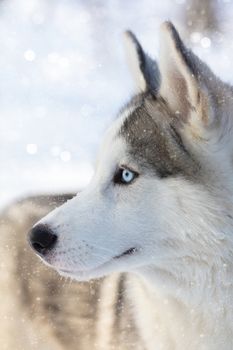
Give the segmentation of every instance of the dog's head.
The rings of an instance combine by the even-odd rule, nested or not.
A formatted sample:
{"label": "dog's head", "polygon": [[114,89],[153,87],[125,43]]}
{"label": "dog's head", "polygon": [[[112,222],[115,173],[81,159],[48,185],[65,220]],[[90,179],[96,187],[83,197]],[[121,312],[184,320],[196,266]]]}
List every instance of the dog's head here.
{"label": "dog's head", "polygon": [[226,240],[223,217],[229,204],[227,191],[231,191],[229,177],[232,168],[230,138],[227,132],[231,128],[227,98],[232,95],[230,88],[217,79],[207,66],[185,47],[173,25],[167,22],[162,25],[160,55],[158,64],[145,53],[135,36],[130,32],[125,33],[130,61],[137,84],[138,92],[121,112],[119,116],[107,133],[99,153],[95,174],[89,186],[74,198],[52,212],[35,225],[30,234],[30,243],[43,260],[62,274],[68,275],[79,280],[86,280],[102,276],[115,271],[133,271],[145,273],[151,269],[163,278],[184,278],[186,269],[192,277],[197,266],[214,262],[225,247],[219,248]]}

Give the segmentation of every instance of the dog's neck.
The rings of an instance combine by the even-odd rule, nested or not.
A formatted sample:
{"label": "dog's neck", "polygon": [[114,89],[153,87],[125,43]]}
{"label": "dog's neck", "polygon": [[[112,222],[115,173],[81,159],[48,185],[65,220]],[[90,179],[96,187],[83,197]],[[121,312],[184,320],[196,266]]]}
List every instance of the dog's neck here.
{"label": "dog's neck", "polygon": [[[142,267],[136,271],[145,282],[149,290],[153,290],[160,291],[162,296],[175,298],[190,306],[205,304],[205,309],[209,303],[212,312],[214,303],[220,305],[229,304],[229,297],[233,298],[233,207],[230,200],[225,196],[218,208],[210,206],[197,208],[187,207],[187,211],[191,213],[191,219],[188,227],[189,216],[186,221],[187,232],[178,224],[172,224],[176,231],[173,235],[174,243],[167,256],[155,256],[152,263]],[[183,214],[182,220],[186,220]],[[182,234],[178,231],[182,229]],[[232,306],[232,315],[233,313],[233,303]]]}
{"label": "dog's neck", "polygon": [[[205,243],[200,241],[200,250],[188,255],[183,251],[176,252],[171,258],[158,263],[145,266],[137,270],[135,276],[132,276],[133,283],[128,287],[136,310],[135,314],[136,320],[143,331],[142,336],[145,340],[146,348],[154,349],[155,343],[159,344],[156,349],[173,350],[182,350],[186,349],[193,350],[199,349],[218,350],[222,347],[226,350],[233,349],[233,341],[231,337],[233,330],[233,238],[233,220],[231,216],[231,205],[225,204],[223,210],[217,215],[213,215],[209,222],[201,220],[199,228],[206,241],[206,247],[201,246]],[[192,237],[191,230],[188,235]]]}
{"label": "dog's neck", "polygon": [[[160,270],[152,266],[146,267],[132,277],[129,286],[129,291],[135,313],[135,318],[142,337],[148,350],[154,350],[156,344],[156,349],[171,350],[194,350],[199,349],[218,350],[222,347],[226,350],[232,349],[233,343],[231,336],[233,329],[233,306],[231,301],[233,297],[233,276],[230,275],[233,265],[223,267],[223,273],[218,271],[219,266],[212,266],[211,271],[206,270],[205,281],[201,275],[199,281],[197,274],[194,280],[188,282],[181,278],[178,280],[168,272],[164,270]],[[225,344],[230,344],[227,348]]]}

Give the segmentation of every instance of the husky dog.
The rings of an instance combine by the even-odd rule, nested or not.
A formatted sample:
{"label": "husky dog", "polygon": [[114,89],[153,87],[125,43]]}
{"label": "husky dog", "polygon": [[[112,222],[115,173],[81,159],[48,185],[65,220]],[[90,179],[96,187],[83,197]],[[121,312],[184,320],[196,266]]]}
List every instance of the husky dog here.
{"label": "husky dog", "polygon": [[[158,64],[146,54],[136,38],[130,31],[126,33],[129,60],[139,91],[122,111],[107,133],[99,154],[94,178],[85,190],[40,220],[32,229],[29,236],[30,245],[43,261],[62,275],[82,282],[110,275],[104,279],[95,299],[100,300],[97,320],[101,320],[93,333],[91,327],[85,330],[90,336],[90,344],[97,349],[196,350],[233,350],[233,183],[232,179],[233,169],[232,105],[233,89],[219,80],[203,62],[185,47],[173,25],[167,21],[161,26],[160,53]],[[115,304],[115,312],[104,313]],[[76,349],[84,349],[80,344],[76,341]]]}
{"label": "husky dog", "polygon": [[126,291],[132,303],[134,318],[144,349],[185,350],[202,350],[233,349],[233,183],[232,179],[233,169],[232,105],[233,91],[231,87],[221,82],[204,63],[185,47],[173,25],[167,22],[162,25],[160,55],[158,65],[143,50],[135,36],[130,32],[126,33],[131,63],[139,91],[122,111],[107,133],[99,154],[95,175],[90,185],[80,194],[39,221],[31,230],[29,240],[32,247],[45,263],[64,275],[80,281],[86,281],[119,272],[129,272]]}

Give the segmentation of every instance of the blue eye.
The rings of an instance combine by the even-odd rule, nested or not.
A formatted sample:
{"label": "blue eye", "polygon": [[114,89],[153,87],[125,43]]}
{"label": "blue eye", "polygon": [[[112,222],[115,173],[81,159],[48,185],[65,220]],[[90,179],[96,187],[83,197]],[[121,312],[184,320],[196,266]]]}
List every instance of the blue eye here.
{"label": "blue eye", "polygon": [[132,183],[136,177],[138,177],[139,174],[137,172],[130,170],[127,168],[119,168],[116,172],[113,180],[115,184],[120,184],[127,185]]}
{"label": "blue eye", "polygon": [[134,173],[131,171],[127,169],[123,169],[122,174],[122,182],[129,183],[134,179]]}

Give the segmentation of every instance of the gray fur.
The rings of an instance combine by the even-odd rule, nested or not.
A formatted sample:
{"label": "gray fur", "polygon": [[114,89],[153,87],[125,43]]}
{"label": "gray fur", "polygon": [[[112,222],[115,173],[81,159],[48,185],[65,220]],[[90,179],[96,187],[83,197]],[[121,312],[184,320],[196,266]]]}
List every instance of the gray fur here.
{"label": "gray fur", "polygon": [[[129,146],[130,154],[144,167],[151,169],[155,174],[161,178],[165,178],[169,176],[181,176],[185,178],[193,178],[200,173],[200,167],[198,163],[192,156],[185,146],[180,135],[179,135],[177,126],[178,122],[176,117],[169,109],[166,103],[161,97],[157,97],[150,93],[138,95],[130,104],[138,106],[134,110],[125,120],[120,130],[120,135],[124,137]],[[127,108],[131,106],[129,104]]]}

